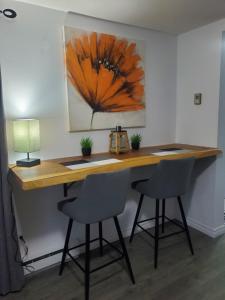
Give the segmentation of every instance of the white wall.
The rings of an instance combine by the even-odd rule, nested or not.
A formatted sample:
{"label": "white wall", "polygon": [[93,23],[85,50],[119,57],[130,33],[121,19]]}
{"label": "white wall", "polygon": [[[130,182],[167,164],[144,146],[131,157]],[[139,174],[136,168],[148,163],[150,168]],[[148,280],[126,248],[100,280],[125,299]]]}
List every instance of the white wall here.
{"label": "white wall", "polygon": [[[211,146],[217,146],[218,119],[219,99],[220,69],[221,54],[222,32],[225,28],[225,20],[222,20],[183,34],[178,37],[178,50],[177,73],[177,112],[176,139],[182,142],[193,144]],[[194,105],[194,93],[202,93],[203,97],[202,101],[202,105],[198,106]]]}
{"label": "white wall", "polygon": [[[192,144],[211,146],[220,146],[224,152],[225,148],[218,138],[218,121],[222,122],[220,128],[220,137],[225,136],[225,121],[222,120],[224,113],[220,113],[220,121],[219,118],[219,108],[223,109],[223,97],[219,102],[220,86],[220,74],[222,39],[222,33],[225,29],[225,19],[219,21],[189,32],[181,35],[178,38],[177,84],[177,108],[176,141]],[[224,218],[223,213],[224,207],[223,200],[225,193],[224,185],[225,173],[223,170],[224,162],[223,156],[220,156],[216,161],[209,163],[209,160],[204,160],[198,170],[200,174],[197,180],[191,199],[187,204],[189,223],[193,226],[212,236],[215,236],[224,231]],[[194,93],[203,93],[202,105],[198,106],[193,104]]]}
{"label": "white wall", "polygon": [[[61,12],[35,6],[16,3],[12,5],[18,11],[18,17],[13,23],[1,18],[0,36],[4,41],[0,48],[5,105],[7,118],[26,117],[38,117],[41,121],[41,157],[46,158],[80,154],[79,140],[85,133],[67,133],[66,101],[62,33],[63,25],[70,25],[75,27],[117,34],[121,36],[125,35],[129,38],[144,40],[146,44],[146,70],[145,85],[147,112],[146,128],[135,130],[143,132],[143,144],[146,145],[170,142],[175,140],[176,92],[175,88],[176,82],[176,38],[166,34],[98,20],[91,18],[74,15],[67,15]],[[89,132],[87,134],[94,138],[94,152],[104,151],[108,149],[108,139],[109,131]],[[15,155],[11,153],[10,159],[15,160]]]}
{"label": "white wall", "polygon": [[[41,127],[41,152],[37,154],[43,159],[81,154],[79,142],[84,133],[70,133],[66,131],[66,100],[63,58],[62,29],[64,24],[85,29],[116,34],[130,38],[145,40],[146,46],[146,69],[145,86],[147,110],[146,115],[146,127],[142,129],[129,129],[128,133],[139,132],[143,133],[143,145],[162,144],[175,141],[176,106],[176,57],[177,41],[176,37],[161,33],[76,15],[68,15],[62,12],[11,1],[4,1],[18,12],[18,17],[14,20],[8,20],[0,17],[0,58],[2,71],[4,100],[6,115],[9,120],[19,117],[34,117],[40,119]],[[51,188],[28,192],[16,191],[16,205],[23,235],[29,247],[29,258],[43,254],[47,251],[53,251],[63,246],[66,223],[66,218],[57,211],[56,205],[58,201],[62,199],[62,188],[58,186]],[[130,192],[125,212],[121,218],[124,234],[130,233],[130,229],[136,207],[137,194]],[[108,151],[108,140],[109,130],[88,133],[94,139],[94,152]],[[9,126],[9,155],[10,161],[14,161],[18,156],[12,151],[10,125]],[[44,261],[35,267],[42,267],[57,261],[61,258],[57,256]],[[82,239],[82,229],[80,225],[75,225],[74,239]],[[108,236],[115,238],[110,221],[105,231]],[[134,170],[132,175],[137,178],[144,175],[144,171]],[[145,212],[153,213],[151,206],[146,207]],[[171,206],[171,214],[175,210]]]}

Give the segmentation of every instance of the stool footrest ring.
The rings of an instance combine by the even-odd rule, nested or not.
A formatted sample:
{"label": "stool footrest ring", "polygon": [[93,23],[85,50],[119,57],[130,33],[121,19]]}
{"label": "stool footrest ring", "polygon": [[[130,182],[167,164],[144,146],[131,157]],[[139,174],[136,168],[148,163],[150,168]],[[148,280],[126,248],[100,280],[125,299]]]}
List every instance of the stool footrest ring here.
{"label": "stool footrest ring", "polygon": [[[179,234],[185,232],[185,228],[180,224],[179,223],[178,221],[175,221],[171,219],[166,216],[165,217],[168,221],[181,228],[182,230],[175,232],[169,233],[171,234],[163,235],[159,236],[158,239],[162,239],[173,236],[174,235]],[[140,224],[151,220],[155,220],[156,218],[154,217],[152,218],[151,218],[143,220],[138,221],[136,225],[143,230],[143,231],[154,239],[155,239],[155,236],[142,226]],[[158,216],[161,217],[163,216]]]}
{"label": "stool footrest ring", "polygon": [[[112,248],[117,251],[120,255],[120,256],[100,266],[95,268],[92,270],[90,270],[90,273],[92,273],[110,265],[124,258],[124,254],[123,253],[119,248],[115,246],[110,242],[104,238],[102,238],[102,242],[103,241]],[[71,259],[79,268],[81,271],[85,272],[85,270],[83,266],[77,261],[77,259],[70,254],[70,251],[76,249],[80,247],[85,246],[85,243],[82,243],[78,245],[68,249],[67,254]],[[91,243],[101,240],[98,238],[94,239],[89,242]]]}

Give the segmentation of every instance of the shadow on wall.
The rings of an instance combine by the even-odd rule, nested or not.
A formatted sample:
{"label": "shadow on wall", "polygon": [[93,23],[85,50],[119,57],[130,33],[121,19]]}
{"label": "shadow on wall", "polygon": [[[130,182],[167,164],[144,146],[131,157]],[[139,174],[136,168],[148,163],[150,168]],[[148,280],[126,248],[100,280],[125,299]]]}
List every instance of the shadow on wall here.
{"label": "shadow on wall", "polygon": [[[188,217],[190,210],[191,212],[192,200],[196,187],[197,188],[199,189],[199,181],[201,181],[201,176],[206,173],[204,172],[208,169],[216,162],[216,157],[211,157],[207,158],[204,158],[196,160],[193,172],[190,189],[188,193],[182,197],[183,201],[184,208],[186,213],[187,218]],[[211,182],[213,182],[215,180],[213,174],[212,177]],[[202,190],[203,194],[204,192],[204,187]]]}

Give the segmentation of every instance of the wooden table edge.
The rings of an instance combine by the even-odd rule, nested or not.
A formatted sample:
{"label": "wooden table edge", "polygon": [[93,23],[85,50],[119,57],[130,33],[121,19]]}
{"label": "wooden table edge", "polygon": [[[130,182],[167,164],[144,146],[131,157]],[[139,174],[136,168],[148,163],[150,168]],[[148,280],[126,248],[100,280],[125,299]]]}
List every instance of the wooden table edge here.
{"label": "wooden table edge", "polygon": [[[65,168],[65,172],[61,172],[56,174],[42,175],[38,176],[34,179],[26,179],[22,180],[15,172],[14,167],[12,167],[16,165],[11,166],[11,169],[15,176],[17,181],[23,190],[27,191],[30,190],[44,188],[70,182],[75,181],[83,180],[86,176],[90,174],[94,174],[103,172],[107,172],[119,170],[127,168],[141,167],[149,165],[157,164],[160,160],[164,159],[185,158],[191,156],[189,152],[188,153],[184,153],[168,155],[164,156],[148,155],[140,155],[136,157],[124,158],[121,162],[114,164],[105,165],[94,167],[89,167],[84,169],[76,170],[70,170]],[[213,156],[217,156],[223,152],[218,148],[196,146],[192,145],[180,144],[166,144],[168,145],[163,145],[148,147],[144,147],[141,149],[156,149],[160,147],[184,147],[187,149],[193,150],[193,155],[197,158],[203,158]],[[47,160],[42,162],[49,162],[55,164],[59,164],[59,161],[63,161],[68,159],[83,158],[78,156],[76,157],[64,158]],[[100,155],[105,153],[99,153]]]}

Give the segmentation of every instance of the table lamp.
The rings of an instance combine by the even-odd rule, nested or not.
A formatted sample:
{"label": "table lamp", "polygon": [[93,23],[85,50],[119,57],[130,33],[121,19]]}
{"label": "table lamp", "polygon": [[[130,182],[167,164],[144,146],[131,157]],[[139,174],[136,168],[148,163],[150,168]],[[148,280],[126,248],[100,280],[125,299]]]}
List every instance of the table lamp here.
{"label": "table lamp", "polygon": [[16,162],[17,166],[26,167],[30,167],[41,164],[40,163],[40,159],[32,158],[28,157],[31,152],[35,152],[40,150],[40,141],[39,124],[39,120],[33,119],[19,119],[14,121],[13,122],[13,127],[14,147],[14,151],[17,152],[23,153],[27,153],[27,157],[26,159],[18,160]]}

